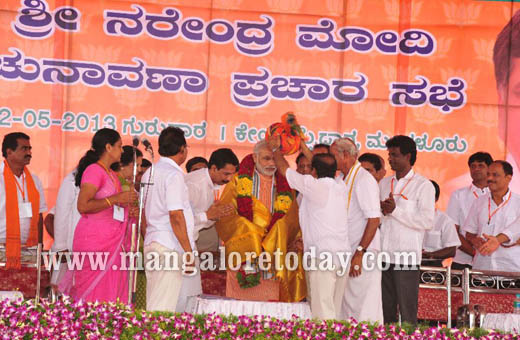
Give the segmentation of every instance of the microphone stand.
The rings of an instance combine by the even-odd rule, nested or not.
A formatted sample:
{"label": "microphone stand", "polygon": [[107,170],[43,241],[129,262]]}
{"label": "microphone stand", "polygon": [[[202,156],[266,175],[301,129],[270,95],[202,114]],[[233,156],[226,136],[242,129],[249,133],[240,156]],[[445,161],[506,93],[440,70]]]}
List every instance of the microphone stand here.
{"label": "microphone stand", "polygon": [[[139,140],[136,136],[133,139],[133,175],[132,186],[129,190],[135,190],[134,185],[136,181],[137,171],[137,160],[136,149],[139,144]],[[136,276],[136,271],[130,271],[128,279],[129,288],[128,291],[128,302],[135,302],[134,291],[132,291],[131,287],[135,286]],[[136,242],[136,233],[135,235],[136,228],[136,224],[132,222],[131,227],[131,243],[130,252],[131,254],[139,250],[138,246],[134,249]],[[133,260],[133,256],[131,259]]]}
{"label": "microphone stand", "polygon": [[[149,152],[151,156],[152,162],[150,171],[150,175],[148,178],[148,182],[144,182],[141,179],[139,194],[139,209],[137,229],[137,246],[136,250],[138,255],[138,264],[142,264],[144,260],[139,261],[139,257],[143,256],[139,253],[140,243],[140,237],[142,228],[142,224],[144,204],[148,194],[145,195],[145,187],[147,193],[151,185],[153,185],[154,167],[154,154],[152,146],[149,144],[145,144],[146,149],[144,150]],[[135,266],[133,270],[133,274],[132,276],[133,280],[132,295],[132,303],[136,303],[136,291],[137,279],[136,281],[137,273],[137,266]]]}

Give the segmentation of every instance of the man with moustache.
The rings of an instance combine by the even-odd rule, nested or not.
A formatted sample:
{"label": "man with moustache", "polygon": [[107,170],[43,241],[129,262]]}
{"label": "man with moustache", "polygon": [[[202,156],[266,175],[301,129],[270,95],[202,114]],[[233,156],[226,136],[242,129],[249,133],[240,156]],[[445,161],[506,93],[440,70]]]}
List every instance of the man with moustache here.
{"label": "man with moustache", "polygon": [[502,160],[496,160],[489,166],[488,175],[488,183],[489,193],[479,197],[473,204],[461,230],[466,233],[466,237],[477,250],[473,263],[473,268],[482,270],[520,272],[520,247],[516,246],[519,237],[520,225],[520,195],[512,192],[509,187],[513,174],[513,169],[510,163]]}
{"label": "man with moustache", "polygon": [[[284,175],[278,171],[275,165],[273,152],[266,141],[262,140],[255,145],[253,153],[245,157],[240,163],[238,173],[225,187],[220,201],[222,205],[231,204],[237,210],[237,214],[221,217],[216,224],[217,233],[224,243],[227,257],[232,253],[240,254],[241,263],[245,262],[249,252],[258,257],[263,252],[268,253],[273,261],[278,250],[281,256],[280,260],[284,261],[288,248],[297,239],[299,230],[297,205],[295,201],[295,193],[289,186]],[[267,279],[274,273],[280,284],[279,300],[286,302],[302,301],[306,294],[306,287],[302,266],[291,272],[285,267],[280,270],[260,271],[262,276]],[[237,276],[231,270],[228,275],[232,275],[233,279]],[[227,263],[233,266],[238,263]]]}
{"label": "man with moustache", "polygon": [[202,168],[188,173],[185,177],[186,184],[188,187],[191,206],[194,212],[195,222],[195,237],[197,249],[200,253],[206,251],[218,251],[218,236],[215,229],[214,224],[220,217],[228,215],[234,212],[234,207],[230,204],[224,205],[219,202],[220,191],[222,186],[230,182],[237,170],[239,163],[238,159],[231,149],[223,148],[215,151],[211,154],[207,168]]}
{"label": "man with moustache", "polygon": [[[239,164],[238,159],[231,149],[223,148],[213,152],[210,157],[208,167],[189,172],[185,177],[185,182],[188,189],[190,204],[192,208],[194,216],[194,233],[193,238],[196,243],[196,249],[199,255],[204,252],[217,252],[219,244],[218,236],[214,224],[219,218],[235,213],[232,204],[220,204],[219,197],[221,186],[227,184],[232,178],[236,172]],[[184,276],[176,311],[181,313],[185,311],[187,299],[191,296],[202,294],[201,278],[199,267],[193,276]]]}
{"label": "man with moustache", "polygon": [[[42,214],[47,208],[41,182],[38,177],[30,173],[27,167],[32,159],[30,137],[22,132],[14,132],[3,136],[2,151],[4,161],[0,166],[0,244],[5,244],[5,249],[0,249],[0,262],[6,262],[6,267],[0,270],[2,278],[10,279],[15,272],[21,269],[22,256],[27,255],[22,250],[22,245],[29,246],[34,246],[43,240],[43,221]],[[10,284],[17,285],[14,281],[2,282],[2,289],[13,290],[19,288]]]}

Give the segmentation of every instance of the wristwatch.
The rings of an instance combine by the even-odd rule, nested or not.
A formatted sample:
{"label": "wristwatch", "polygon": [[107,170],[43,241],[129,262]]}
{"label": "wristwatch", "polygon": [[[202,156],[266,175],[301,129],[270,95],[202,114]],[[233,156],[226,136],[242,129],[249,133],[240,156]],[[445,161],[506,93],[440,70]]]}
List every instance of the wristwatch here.
{"label": "wristwatch", "polygon": [[367,249],[366,249],[360,245],[355,249],[358,251],[364,253],[366,253]]}

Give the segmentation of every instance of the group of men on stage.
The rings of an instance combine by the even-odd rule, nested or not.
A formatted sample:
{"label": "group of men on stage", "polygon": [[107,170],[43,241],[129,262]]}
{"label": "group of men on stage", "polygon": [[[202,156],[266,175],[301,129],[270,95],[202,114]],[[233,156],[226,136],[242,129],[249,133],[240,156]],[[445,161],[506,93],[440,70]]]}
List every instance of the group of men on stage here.
{"label": "group of men on stage", "polygon": [[[262,274],[262,280],[276,280],[279,284],[279,300],[289,302],[308,300],[313,316],[322,319],[354,319],[390,323],[400,320],[416,323],[419,285],[419,266],[455,256],[454,269],[470,266],[485,270],[520,271],[520,248],[516,245],[520,237],[520,197],[508,189],[513,173],[511,165],[504,161],[492,161],[490,154],[480,152],[471,156],[468,163],[473,182],[453,193],[446,214],[435,209],[440,190],[437,185],[414,170],[417,157],[416,143],[410,137],[399,135],[387,140],[388,160],[394,175],[387,177],[383,158],[374,154],[360,154],[357,145],[348,138],[336,139],[332,145],[317,145],[311,152],[302,141],[295,169],[291,168],[280,148],[280,137],[271,137],[256,144],[252,153],[239,162],[232,150],[225,148],[214,151],[207,162],[191,162],[190,167],[203,163],[198,169],[185,174],[181,166],[187,159],[188,147],[183,131],[170,126],[161,132],[159,139],[159,161],[142,175],[142,182],[153,183],[145,195],[144,212],[146,223],[144,242],[144,259],[151,253],[159,254],[163,264],[170,252],[196,255],[194,251],[215,251],[220,243],[224,245],[226,254],[239,254],[238,273],[251,264],[243,261],[251,252],[258,258],[262,253],[288,255],[296,252],[297,266],[290,268],[283,266]],[[0,243],[6,243],[5,257],[16,260],[9,261],[11,269],[19,267],[21,244],[35,245],[46,207],[41,183],[26,167],[31,159],[30,137],[22,133],[12,133],[3,137],[2,152],[5,160],[0,169]],[[201,294],[201,278],[196,266],[179,270],[151,270],[145,263],[147,280],[146,297],[148,310],[183,311],[188,296]],[[307,262],[320,260],[323,253],[332,253],[335,270],[319,268],[305,270]],[[351,254],[343,262],[340,253]],[[178,257],[181,262],[190,256]],[[228,257],[227,266],[234,265]]]}

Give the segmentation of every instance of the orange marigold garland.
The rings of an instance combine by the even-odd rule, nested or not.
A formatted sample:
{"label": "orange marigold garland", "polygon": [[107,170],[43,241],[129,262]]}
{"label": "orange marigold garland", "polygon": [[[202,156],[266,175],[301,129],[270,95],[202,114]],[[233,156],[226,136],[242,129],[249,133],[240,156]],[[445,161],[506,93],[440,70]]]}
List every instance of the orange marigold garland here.
{"label": "orange marigold garland", "polygon": [[[237,194],[237,209],[239,214],[253,222],[253,178],[255,166],[252,153],[244,158],[240,164],[238,173]],[[293,200],[292,192],[285,177],[276,170],[275,177],[275,182],[276,198],[274,204],[274,211],[270,223],[267,228],[266,232],[269,232],[274,224],[288,212]],[[260,273],[246,274],[244,270],[240,270],[237,274],[237,280],[241,288],[248,288],[256,286],[260,283]]]}
{"label": "orange marigold garland", "polygon": [[[253,220],[253,203],[252,198],[253,192],[253,177],[255,166],[252,153],[244,158],[240,164],[238,173],[237,198],[237,209],[239,214],[251,221]],[[285,177],[276,170],[275,177],[275,182],[276,198],[274,204],[274,212],[272,216],[270,224],[267,228],[267,232],[269,232],[273,225],[288,212],[293,200],[292,191]]]}

